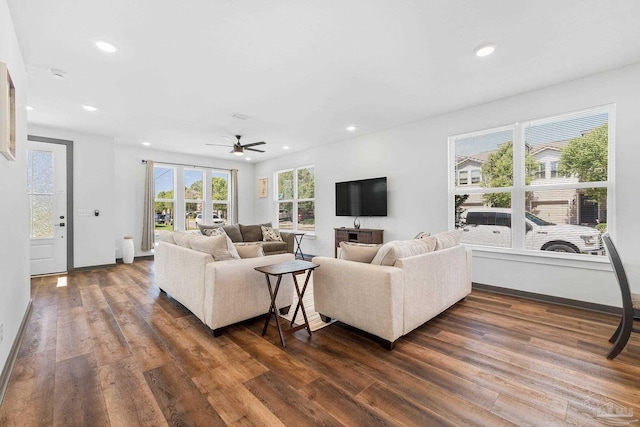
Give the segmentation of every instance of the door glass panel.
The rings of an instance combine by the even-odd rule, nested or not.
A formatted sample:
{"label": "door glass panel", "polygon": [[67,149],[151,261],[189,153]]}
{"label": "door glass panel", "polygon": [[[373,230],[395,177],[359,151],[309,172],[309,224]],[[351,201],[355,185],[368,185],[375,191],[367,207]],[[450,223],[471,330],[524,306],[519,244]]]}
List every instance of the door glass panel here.
{"label": "door glass panel", "polygon": [[50,195],[29,195],[31,214],[31,218],[30,237],[34,239],[53,238],[54,236],[54,228],[52,220],[54,213],[54,196]]}
{"label": "door glass panel", "polygon": [[53,222],[54,210],[54,178],[53,153],[49,151],[35,150],[28,150],[27,173],[27,186],[31,213],[30,222],[30,237],[34,239],[53,238],[54,236]]}
{"label": "door glass panel", "polygon": [[53,193],[54,184],[53,179],[53,153],[48,151],[30,150],[28,157],[28,193],[42,193],[49,194]]}

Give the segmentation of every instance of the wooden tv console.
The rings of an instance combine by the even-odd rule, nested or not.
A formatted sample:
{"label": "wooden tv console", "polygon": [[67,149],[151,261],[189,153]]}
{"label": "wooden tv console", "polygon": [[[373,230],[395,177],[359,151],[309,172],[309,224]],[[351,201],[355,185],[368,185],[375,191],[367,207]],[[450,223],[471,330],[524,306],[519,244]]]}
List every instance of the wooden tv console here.
{"label": "wooden tv console", "polygon": [[383,243],[383,229],[343,228],[334,228],[335,232],[335,241],[334,256],[337,257],[337,249],[339,248],[340,242],[352,242],[368,244],[379,244]]}

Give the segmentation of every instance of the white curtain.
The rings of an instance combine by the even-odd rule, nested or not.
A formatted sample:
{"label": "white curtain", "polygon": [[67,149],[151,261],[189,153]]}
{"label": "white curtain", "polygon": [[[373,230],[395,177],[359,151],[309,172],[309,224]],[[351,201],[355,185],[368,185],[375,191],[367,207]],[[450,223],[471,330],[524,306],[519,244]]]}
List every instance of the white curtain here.
{"label": "white curtain", "polygon": [[142,240],[141,249],[144,251],[148,251],[154,248],[155,220],[155,215],[154,202],[155,198],[154,183],[154,162],[147,159],[146,164],[145,189],[144,194],[144,204],[143,215]]}
{"label": "white curtain", "polygon": [[231,169],[231,201],[229,209],[230,210],[229,214],[230,224],[238,224],[238,171],[235,169]]}

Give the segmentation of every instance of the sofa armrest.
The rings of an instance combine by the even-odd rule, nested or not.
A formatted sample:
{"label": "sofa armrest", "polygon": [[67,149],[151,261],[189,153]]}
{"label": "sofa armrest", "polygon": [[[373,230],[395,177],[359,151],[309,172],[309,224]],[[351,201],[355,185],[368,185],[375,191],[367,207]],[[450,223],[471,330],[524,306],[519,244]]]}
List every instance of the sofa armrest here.
{"label": "sofa armrest", "polygon": [[331,317],[392,342],[403,335],[403,270],[395,267],[374,265],[326,257],[314,257],[312,261],[320,266],[313,271],[314,295],[315,311],[326,316]]}
{"label": "sofa armrest", "polygon": [[399,268],[404,269],[404,333],[407,333],[439,314],[463,298],[471,292],[471,273],[469,252],[462,244],[454,247],[400,259],[394,264]]}
{"label": "sofa armrest", "polygon": [[200,319],[204,320],[204,281],[206,265],[214,263],[212,255],[164,242],[159,242],[155,248],[154,257],[155,282],[157,286],[182,304]]}
{"label": "sofa armrest", "polygon": [[[265,275],[255,270],[256,267],[292,261],[295,257],[291,254],[279,254],[268,256],[215,262],[207,266],[205,274],[205,294],[204,303],[205,317],[204,322],[212,329],[216,329],[261,315],[268,312],[271,300],[267,287]],[[293,303],[294,289],[292,275],[283,275],[276,301],[277,308],[289,306]],[[272,276],[270,280],[275,290],[276,279]]]}
{"label": "sofa armrest", "polygon": [[284,242],[286,242],[287,246],[286,251],[293,254],[295,251],[295,233],[291,232],[284,231],[280,231],[280,234]]}

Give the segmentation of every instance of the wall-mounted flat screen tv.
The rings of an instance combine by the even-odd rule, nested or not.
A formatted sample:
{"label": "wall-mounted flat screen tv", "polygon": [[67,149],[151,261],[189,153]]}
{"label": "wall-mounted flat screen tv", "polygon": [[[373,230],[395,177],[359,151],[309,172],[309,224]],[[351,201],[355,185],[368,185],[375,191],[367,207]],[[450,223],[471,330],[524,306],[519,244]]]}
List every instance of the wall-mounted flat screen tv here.
{"label": "wall-mounted flat screen tv", "polygon": [[387,216],[387,177],[376,178],[342,182],[336,182],[336,216]]}

